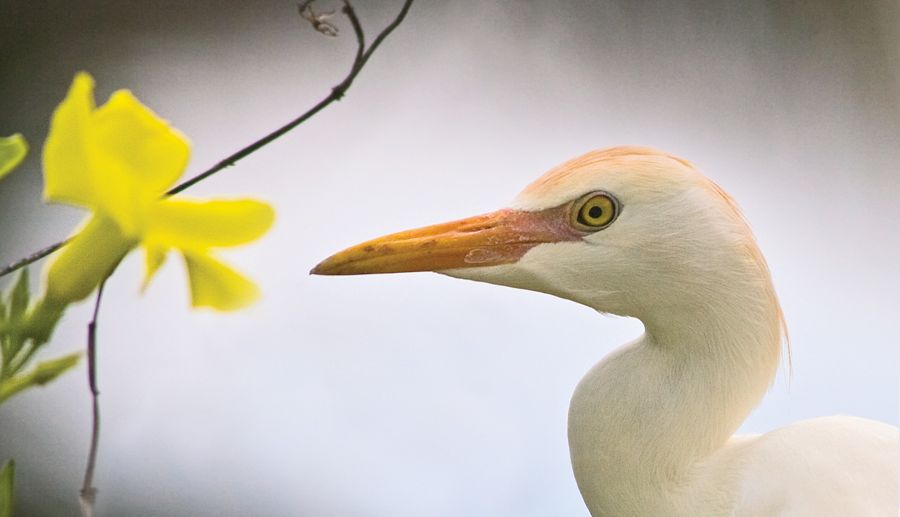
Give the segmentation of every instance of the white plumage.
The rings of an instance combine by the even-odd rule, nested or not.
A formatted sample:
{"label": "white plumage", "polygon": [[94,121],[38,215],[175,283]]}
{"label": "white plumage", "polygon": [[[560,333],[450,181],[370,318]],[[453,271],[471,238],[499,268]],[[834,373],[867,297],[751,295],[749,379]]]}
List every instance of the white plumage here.
{"label": "white plumage", "polygon": [[[888,424],[851,417],[828,417],[799,422],[759,436],[732,436],[771,384],[779,363],[786,328],[766,263],[734,201],[685,160],[645,148],[615,148],[586,154],[555,168],[524,190],[509,208],[491,214],[400,233],[366,242],[330,257],[312,271],[319,274],[354,274],[432,270],[458,277],[544,292],[579,302],[600,311],[639,318],[645,325],[644,335],[603,358],[580,382],[569,407],[569,441],[574,474],[592,516],[687,517],[858,517],[894,515],[898,508],[898,430]],[[587,212],[594,199],[601,208]]]}

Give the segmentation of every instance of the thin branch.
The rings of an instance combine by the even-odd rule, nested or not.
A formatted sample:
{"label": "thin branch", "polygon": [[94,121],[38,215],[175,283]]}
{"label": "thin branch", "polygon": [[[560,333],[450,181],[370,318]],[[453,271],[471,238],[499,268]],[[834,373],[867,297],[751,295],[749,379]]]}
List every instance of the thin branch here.
{"label": "thin branch", "polygon": [[177,194],[212,175],[230,166],[287,133],[313,116],[332,103],[341,99],[352,84],[374,49],[402,20],[413,0],[406,0],[397,19],[380,34],[369,50],[365,50],[365,39],[361,25],[352,6],[348,0],[344,0],[344,7],[342,11],[348,16],[354,29],[358,44],[356,57],[347,76],[337,85],[333,87],[330,94],[303,114],[267,135],[225,158],[209,169],[178,185],[167,192],[166,196]]}
{"label": "thin branch", "polygon": [[378,35],[365,53],[360,64],[360,69],[364,66],[374,52],[394,29],[395,30],[405,18],[412,4],[412,0],[406,0],[403,5],[400,12],[396,18],[380,33]]}
{"label": "thin branch", "polygon": [[[353,27],[358,45],[356,55],[350,70],[345,78],[331,89],[330,94],[300,116],[265,136],[223,159],[207,170],[185,181],[166,192],[165,197],[172,196],[185,190],[228,167],[233,166],[240,160],[264,147],[298,126],[332,103],[341,99],[374,52],[381,44],[404,20],[414,0],[406,0],[396,18],[379,33],[370,46],[366,48],[363,30],[355,11],[349,0],[344,0],[342,11],[349,19]],[[0,277],[4,276],[41,259],[56,251],[67,244],[69,239],[49,246],[11,264],[0,271]],[[300,7],[308,7],[308,3]]]}
{"label": "thin branch", "polygon": [[83,517],[92,517],[97,490],[93,485],[93,479],[99,443],[100,422],[99,405],[99,393],[96,376],[97,371],[96,358],[96,333],[99,309],[106,280],[103,280],[98,289],[92,319],[88,325],[87,353],[89,386],[92,397],[92,429],[89,453],[82,486],[80,493],[80,502]]}
{"label": "thin branch", "polygon": [[51,254],[67,244],[70,239],[67,239],[48,246],[4,267],[0,272],[0,277],[7,275],[18,270]]}
{"label": "thin branch", "polygon": [[[354,10],[348,0],[344,0],[345,6],[342,10],[343,13],[347,15],[354,30],[354,33],[357,39],[357,52],[353,64],[353,68],[358,73],[361,68],[361,66],[365,50],[365,38],[362,26]],[[351,83],[355,76],[352,72],[343,82],[350,81]]]}

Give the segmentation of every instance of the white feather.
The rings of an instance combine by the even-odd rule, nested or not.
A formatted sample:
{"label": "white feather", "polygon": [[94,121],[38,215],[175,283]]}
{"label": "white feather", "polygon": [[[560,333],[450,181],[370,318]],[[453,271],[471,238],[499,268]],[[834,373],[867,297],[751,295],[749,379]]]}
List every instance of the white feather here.
{"label": "white feather", "polygon": [[548,293],[582,303],[599,311],[640,318],[645,325],[645,335],[607,356],[586,374],[572,398],[569,416],[569,437],[572,462],[578,485],[592,515],[615,517],[857,517],[894,515],[898,508],[898,430],[893,426],[851,417],[833,417],[804,421],[755,437],[732,436],[771,384],[779,363],[784,323],[767,267],[748,227],[731,198],[682,159],[647,149],[619,148],[592,153],[563,164],[534,183],[512,203],[517,210],[537,211],[560,205],[596,190],[607,191],[618,198],[622,210],[614,224],[579,241],[539,245],[514,264],[447,271],[449,275]]}

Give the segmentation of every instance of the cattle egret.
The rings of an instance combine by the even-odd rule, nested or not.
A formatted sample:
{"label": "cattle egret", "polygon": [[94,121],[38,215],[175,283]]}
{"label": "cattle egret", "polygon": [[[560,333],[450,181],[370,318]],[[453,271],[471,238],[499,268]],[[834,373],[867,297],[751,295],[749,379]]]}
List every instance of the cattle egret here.
{"label": "cattle egret", "polygon": [[650,149],[622,147],[588,153],[558,166],[528,186],[508,207],[488,214],[389,235],[341,251],[314,267],[312,274],[335,275],[433,271],[455,277],[537,291],[576,301],[600,312],[640,318],[645,334],[607,355],[582,378],[570,402],[568,432],[572,466],[582,497],[593,516],[634,517],[893,516],[898,508],[898,430],[891,425],[843,415],[803,421],[757,436],[732,436],[772,383],[779,361],[786,328],[766,262],[734,200],[684,159]]}

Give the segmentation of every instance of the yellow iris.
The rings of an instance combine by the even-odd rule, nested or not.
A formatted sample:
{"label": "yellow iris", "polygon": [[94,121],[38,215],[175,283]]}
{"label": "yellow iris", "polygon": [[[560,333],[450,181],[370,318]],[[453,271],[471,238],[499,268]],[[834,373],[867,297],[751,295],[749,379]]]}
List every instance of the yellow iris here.
{"label": "yellow iris", "polygon": [[586,230],[595,230],[603,228],[611,224],[617,214],[617,204],[610,195],[602,194],[592,194],[583,199],[580,203],[576,203],[576,208],[574,220],[575,225]]}
{"label": "yellow iris", "polygon": [[139,245],[144,248],[146,259],[145,285],[164,261],[168,250],[174,249],[180,252],[186,264],[190,282],[192,305],[224,310],[241,308],[256,299],[259,293],[254,283],[213,256],[213,249],[239,245],[255,240],[266,232],[274,220],[274,212],[268,204],[251,199],[229,200],[199,200],[163,196],[182,174],[189,158],[189,144],[183,136],[141,103],[127,90],[116,91],[106,104],[96,108],[93,97],[93,80],[87,73],[78,73],[64,100],[55,111],[44,150],[45,200],[79,206],[93,211],[72,240],[47,266],[45,303],[60,307],[88,296],[130,250]]}

